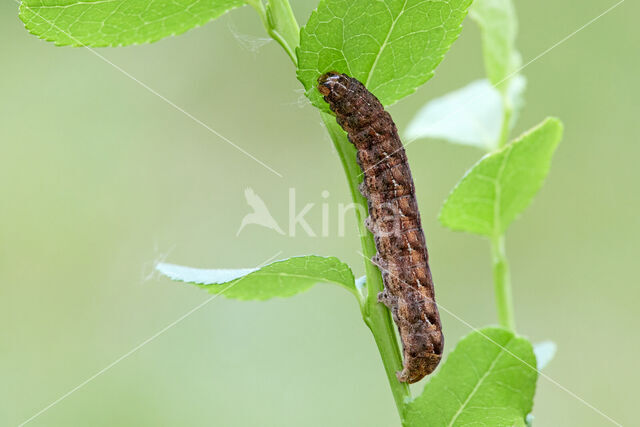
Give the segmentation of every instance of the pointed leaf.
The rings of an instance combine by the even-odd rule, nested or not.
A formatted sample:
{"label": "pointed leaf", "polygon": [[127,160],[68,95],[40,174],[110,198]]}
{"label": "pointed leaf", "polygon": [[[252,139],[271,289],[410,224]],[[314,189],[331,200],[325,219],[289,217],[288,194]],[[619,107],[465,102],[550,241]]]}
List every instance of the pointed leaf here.
{"label": "pointed leaf", "polygon": [[[424,138],[442,139],[453,143],[474,146],[489,151],[495,150],[500,139],[504,117],[504,110],[501,94],[487,79],[475,81],[464,87],[429,102],[419,111],[410,123],[406,132],[406,141]],[[526,79],[522,76],[517,76],[511,82],[508,95],[512,104],[516,109],[511,117],[515,117],[522,104],[522,92],[526,86]]]}
{"label": "pointed leaf", "polygon": [[214,294],[221,293],[226,297],[242,300],[264,300],[275,297],[289,297],[308,289],[317,283],[329,283],[338,285],[357,295],[354,277],[349,267],[334,257],[306,256],[301,256],[271,263],[261,268],[241,269],[232,270],[228,269],[201,269],[161,263],[156,267],[159,272],[173,280],[191,283]]}
{"label": "pointed leaf", "polygon": [[168,36],[180,34],[188,30],[202,25],[234,8],[244,5],[244,0],[150,0],[146,1],[136,0],[22,0],[20,7],[20,17],[28,31],[42,39],[53,42],[57,45],[88,46],[98,47],[127,45],[153,42]]}
{"label": "pointed leaf", "polygon": [[473,332],[461,340],[442,366],[426,385],[423,393],[408,405],[406,415],[407,425],[411,427],[426,426],[455,426],[478,425],[501,427],[524,426],[526,416],[532,409],[537,373],[535,369],[535,358],[531,345],[527,340],[501,328],[486,328]]}
{"label": "pointed leaf", "polygon": [[500,136],[503,113],[502,101],[499,92],[486,80],[477,80],[462,88],[429,102],[421,109],[410,123],[406,132],[406,140],[412,140],[423,138],[431,138],[442,139],[458,144],[474,146],[490,151],[494,148]]}
{"label": "pointed leaf", "polygon": [[304,86],[312,103],[323,110],[328,109],[316,89],[317,78],[323,73],[333,70],[346,73],[362,82],[385,105],[389,105],[413,92],[430,78],[446,52],[460,34],[462,21],[472,0],[382,0],[373,2],[369,0],[322,0],[301,32],[298,52],[298,77]]}
{"label": "pointed leaf", "polygon": [[501,150],[483,157],[476,165],[472,167],[453,190],[443,205],[439,218],[443,225],[454,230],[465,231],[492,237],[502,235],[511,223],[529,204],[541,186],[548,172],[553,154],[562,137],[562,124],[558,119],[550,118]]}

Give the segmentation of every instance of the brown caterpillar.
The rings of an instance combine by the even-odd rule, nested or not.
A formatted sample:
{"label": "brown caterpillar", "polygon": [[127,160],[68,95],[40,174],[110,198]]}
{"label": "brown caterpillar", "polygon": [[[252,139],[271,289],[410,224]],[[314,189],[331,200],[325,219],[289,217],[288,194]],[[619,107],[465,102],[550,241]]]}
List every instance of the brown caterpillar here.
{"label": "brown caterpillar", "polygon": [[335,72],[328,72],[318,79],[318,89],[336,116],[338,124],[347,132],[349,140],[357,148],[357,160],[365,176],[359,191],[368,199],[369,216],[364,223],[374,235],[377,253],[371,261],[381,269],[385,290],[378,295],[378,300],[389,308],[399,331],[403,348],[404,362],[403,371],[396,373],[400,382],[414,383],[434,371],[441,359],[444,341],[439,314],[435,301],[434,288],[428,261],[428,254],[414,190],[414,185],[404,149],[393,120],[376,97],[366,89],[364,85],[354,78]]}

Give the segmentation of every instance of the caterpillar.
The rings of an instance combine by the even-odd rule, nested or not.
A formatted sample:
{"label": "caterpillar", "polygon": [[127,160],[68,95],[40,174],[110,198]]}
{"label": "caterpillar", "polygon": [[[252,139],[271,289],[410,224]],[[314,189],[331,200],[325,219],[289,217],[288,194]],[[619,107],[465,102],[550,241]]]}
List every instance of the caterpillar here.
{"label": "caterpillar", "polygon": [[359,190],[367,200],[369,216],[364,223],[374,236],[377,253],[371,260],[381,271],[385,290],[378,294],[378,300],[389,308],[400,335],[403,351],[403,371],[395,373],[400,382],[414,383],[433,372],[441,360],[444,341],[439,314],[435,300],[434,287],[428,261],[428,253],[415,194],[414,184],[405,151],[392,118],[375,96],[357,79],[332,71],[319,76],[317,88],[336,116],[338,124],[347,132],[348,138],[357,150],[357,161],[365,176]]}

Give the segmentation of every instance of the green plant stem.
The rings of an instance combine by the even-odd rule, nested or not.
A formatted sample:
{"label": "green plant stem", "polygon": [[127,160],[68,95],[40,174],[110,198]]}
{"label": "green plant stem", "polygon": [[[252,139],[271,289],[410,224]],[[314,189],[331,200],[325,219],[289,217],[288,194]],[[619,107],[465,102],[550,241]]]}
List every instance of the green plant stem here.
{"label": "green plant stem", "polygon": [[511,118],[513,113],[513,109],[505,94],[503,97],[503,107],[504,111],[503,120],[500,138],[498,148],[502,148],[507,144],[509,140],[509,136],[511,128]]}
{"label": "green plant stem", "polygon": [[504,234],[491,239],[494,285],[494,290],[499,322],[500,325],[510,330],[515,331],[515,321],[509,266],[505,249],[505,239]]}
{"label": "green plant stem", "polygon": [[268,0],[265,6],[261,0],[246,0],[246,2],[256,10],[268,34],[281,45],[294,64],[297,65],[297,57],[295,51],[299,43],[299,27],[288,0]]}
{"label": "green plant stem", "polygon": [[[494,293],[499,324],[504,327],[515,332],[515,320],[510,275],[510,271],[505,248],[505,236],[502,234],[491,239],[491,244],[494,282]],[[498,142],[498,149],[503,148],[508,142],[511,128],[510,123],[513,112],[513,108],[506,89],[501,90],[503,109],[504,113],[500,139]]]}
{"label": "green plant stem", "polygon": [[295,65],[297,65],[297,56],[295,51],[299,44],[299,36],[300,30],[295,16],[288,0],[269,0],[267,4],[267,18],[270,24],[271,31],[270,34],[285,50]]}
{"label": "green plant stem", "polygon": [[509,79],[509,80],[503,83],[498,90],[500,91],[503,110],[503,118],[501,131],[500,138],[498,142],[498,149],[502,148],[508,143],[511,129],[511,122],[514,108],[511,100],[509,96],[509,88],[513,79]]}
{"label": "green plant stem", "polygon": [[382,276],[378,268],[371,262],[371,258],[376,254],[376,249],[373,236],[364,225],[364,218],[367,214],[367,205],[366,200],[360,193],[358,188],[361,181],[361,170],[356,161],[356,151],[332,115],[321,113],[323,120],[340,158],[346,175],[353,202],[359,207],[355,211],[361,243],[362,253],[365,259],[366,283],[367,295],[361,303],[363,319],[371,331],[380,353],[388,380],[400,418],[404,421],[404,409],[407,401],[411,396],[408,384],[399,382],[396,376],[396,372],[402,369],[402,359],[395,331],[395,327],[388,309],[377,301],[377,294],[383,290]]}

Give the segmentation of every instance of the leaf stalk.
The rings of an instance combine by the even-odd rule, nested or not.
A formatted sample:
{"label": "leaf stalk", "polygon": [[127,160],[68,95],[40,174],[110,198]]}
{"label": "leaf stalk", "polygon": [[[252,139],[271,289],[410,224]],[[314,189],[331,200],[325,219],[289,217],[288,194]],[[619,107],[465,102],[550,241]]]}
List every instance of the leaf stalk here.
{"label": "leaf stalk", "polygon": [[384,287],[380,271],[370,260],[377,252],[373,236],[365,226],[364,221],[368,211],[366,199],[359,193],[359,186],[361,182],[361,170],[356,161],[356,149],[348,140],[345,133],[336,122],[335,117],[329,114],[321,113],[323,121],[335,146],[344,169],[353,202],[357,207],[355,214],[365,266],[367,295],[361,303],[362,317],[371,331],[379,351],[399,415],[404,425],[404,413],[407,401],[411,398],[410,390],[407,384],[399,381],[396,376],[396,372],[402,370],[402,357],[398,343],[394,325],[389,310],[377,301],[378,293],[382,291]]}

